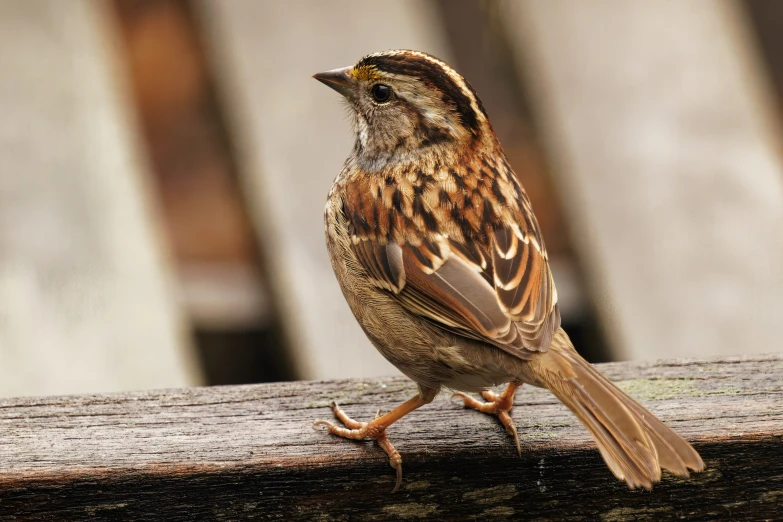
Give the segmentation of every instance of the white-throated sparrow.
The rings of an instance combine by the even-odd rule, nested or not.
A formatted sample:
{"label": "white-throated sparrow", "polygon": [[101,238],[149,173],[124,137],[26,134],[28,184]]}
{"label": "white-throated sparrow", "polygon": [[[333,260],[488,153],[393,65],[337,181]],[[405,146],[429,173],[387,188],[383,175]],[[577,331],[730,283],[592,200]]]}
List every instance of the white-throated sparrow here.
{"label": "white-throated sparrow", "polygon": [[[404,415],[433,400],[441,387],[467,392],[482,391],[485,403],[458,392],[465,406],[496,415],[519,445],[516,428],[509,414],[516,388],[525,383],[547,388],[573,412],[590,432],[612,473],[631,487],[649,488],[661,478],[661,467],[681,476],[704,469],[704,463],[692,446],[614,385],[577,354],[560,324],[556,293],[543,240],[528,197],[510,167],[478,97],[468,83],[447,64],[427,54],[414,51],[388,51],[366,56],[353,66],[317,74],[313,76],[344,96],[352,113],[356,136],[354,148],[329,193],[325,214],[327,244],[335,274],[351,310],[375,348],[419,386],[419,394],[388,413],[366,423],[353,421],[333,402],[332,409],[345,428],[320,420],[330,433],[352,439],[374,438],[384,448],[397,472],[396,492],[401,482],[401,458],[386,436],[386,428]],[[511,383],[500,396],[486,390],[501,383]]]}

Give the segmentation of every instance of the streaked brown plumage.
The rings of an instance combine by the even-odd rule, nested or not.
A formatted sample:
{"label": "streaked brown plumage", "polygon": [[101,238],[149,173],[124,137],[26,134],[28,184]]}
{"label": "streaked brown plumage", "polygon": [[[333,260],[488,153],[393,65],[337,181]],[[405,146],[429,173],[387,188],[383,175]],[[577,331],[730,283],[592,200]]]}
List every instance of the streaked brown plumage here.
{"label": "streaked brown plumage", "polygon": [[[701,458],[689,444],[616,387],[579,356],[561,327],[556,293],[541,232],[527,196],[508,163],[478,97],[463,78],[442,61],[416,51],[389,51],[366,56],[354,66],[314,76],[344,96],[354,117],[356,143],[330,192],[325,213],[327,244],[335,274],[354,315],[375,347],[419,386],[419,394],[391,412],[363,424],[352,420],[335,404],[332,409],[345,428],[321,420],[331,433],[353,439],[371,438],[381,443],[397,473],[397,491],[401,478],[401,458],[386,436],[386,428],[404,415],[431,401],[442,387],[465,392],[483,391],[485,404],[459,392],[465,406],[496,414],[520,447],[510,414],[515,388],[524,383],[547,388],[569,407],[589,430],[610,470],[631,487],[649,488],[661,478],[661,467],[682,476],[705,468]],[[501,383],[511,383],[500,397],[485,390]]]}

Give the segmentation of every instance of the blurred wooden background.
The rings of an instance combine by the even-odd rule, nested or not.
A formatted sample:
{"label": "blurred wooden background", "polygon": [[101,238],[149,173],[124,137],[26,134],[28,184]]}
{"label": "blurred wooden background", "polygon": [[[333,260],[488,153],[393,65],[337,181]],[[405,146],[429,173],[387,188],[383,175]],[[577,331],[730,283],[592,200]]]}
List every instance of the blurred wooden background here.
{"label": "blurred wooden background", "polygon": [[639,0],[405,1],[383,6],[356,1],[290,3],[204,0],[25,1],[0,0],[0,223],[0,395],[110,391],[191,384],[219,384],[307,378],[370,377],[397,373],[370,345],[350,315],[331,272],[323,240],[322,210],[328,188],[352,144],[338,96],[309,78],[313,73],[352,63],[365,54],[386,48],[416,48],[440,56],[454,65],[478,90],[515,170],[528,191],[545,234],[562,303],[564,324],[581,352],[594,361],[777,351],[783,332],[783,178],[780,155],[780,109],[783,98],[783,8],[777,1],[647,2]]}

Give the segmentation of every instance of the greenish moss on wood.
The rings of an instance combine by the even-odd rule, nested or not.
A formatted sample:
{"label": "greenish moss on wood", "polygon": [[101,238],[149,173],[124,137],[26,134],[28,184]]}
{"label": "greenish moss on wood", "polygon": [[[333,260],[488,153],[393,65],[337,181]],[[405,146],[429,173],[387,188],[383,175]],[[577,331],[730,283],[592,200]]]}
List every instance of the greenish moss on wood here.
{"label": "greenish moss on wood", "polygon": [[710,396],[745,395],[752,394],[753,390],[747,390],[734,386],[728,386],[708,388],[704,380],[700,379],[678,378],[680,379],[630,379],[617,382],[619,387],[638,400],[666,400],[682,398],[690,398]]}
{"label": "greenish moss on wood", "polygon": [[486,510],[482,512],[482,516],[495,518],[496,517],[509,517],[514,515],[516,511],[512,508],[507,506],[498,506]]}
{"label": "greenish moss on wood", "polygon": [[436,514],[438,510],[438,506],[435,504],[408,503],[404,504],[396,504],[385,506],[383,509],[384,514],[403,519],[408,519],[425,518]]}
{"label": "greenish moss on wood", "polygon": [[463,500],[470,502],[474,502],[478,504],[486,505],[493,504],[509,500],[518,494],[517,488],[512,483],[499,486],[479,489],[467,492],[463,494]]}
{"label": "greenish moss on wood", "polygon": [[406,485],[404,489],[411,491],[419,491],[424,490],[430,487],[431,483],[428,481],[425,480],[421,481],[416,481]]}
{"label": "greenish moss on wood", "polygon": [[661,519],[661,515],[672,511],[670,507],[662,507],[645,509],[620,507],[601,514],[600,519],[605,522],[614,522],[631,520],[638,521],[656,521]]}

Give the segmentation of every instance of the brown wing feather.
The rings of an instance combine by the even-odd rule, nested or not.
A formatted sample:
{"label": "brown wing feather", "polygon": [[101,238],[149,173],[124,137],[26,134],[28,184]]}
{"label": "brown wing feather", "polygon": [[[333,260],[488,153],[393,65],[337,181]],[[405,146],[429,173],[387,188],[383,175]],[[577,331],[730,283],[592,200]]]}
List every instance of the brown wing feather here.
{"label": "brown wing feather", "polygon": [[556,307],[556,293],[549,265],[542,247],[538,246],[534,237],[526,236],[508,226],[500,226],[493,231],[492,263],[494,267],[494,285],[500,304],[509,317],[517,323],[528,348],[537,351],[546,350],[554,333],[560,324],[559,312]]}
{"label": "brown wing feather", "polygon": [[465,262],[455,256],[442,264],[441,268],[431,274],[425,273],[412,261],[404,256],[403,261],[408,281],[405,292],[415,293],[419,298],[446,308],[459,320],[457,324],[462,329],[474,331],[490,338],[499,337],[507,333],[512,323],[499,307],[494,291],[478,273],[470,268]]}
{"label": "brown wing feather", "polygon": [[388,243],[383,245],[371,240],[359,240],[353,244],[353,250],[357,258],[373,280],[381,287],[396,294],[402,290],[405,284],[405,272],[403,266],[402,252],[399,246],[394,243]]}
{"label": "brown wing feather", "polygon": [[356,257],[375,283],[394,294],[407,309],[451,331],[495,345],[521,358],[529,358],[532,352],[546,350],[560,323],[556,293],[541,235],[526,195],[504,162],[492,164],[485,161],[483,175],[462,178],[453,169],[447,178],[436,181],[430,176],[401,176],[369,191],[361,190],[361,183],[343,186],[343,213],[347,221]]}

